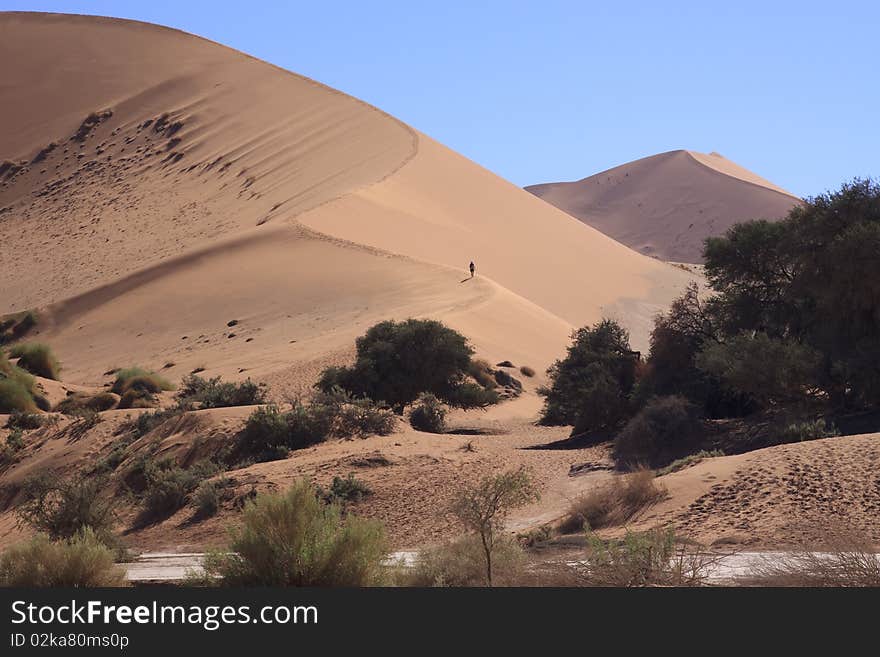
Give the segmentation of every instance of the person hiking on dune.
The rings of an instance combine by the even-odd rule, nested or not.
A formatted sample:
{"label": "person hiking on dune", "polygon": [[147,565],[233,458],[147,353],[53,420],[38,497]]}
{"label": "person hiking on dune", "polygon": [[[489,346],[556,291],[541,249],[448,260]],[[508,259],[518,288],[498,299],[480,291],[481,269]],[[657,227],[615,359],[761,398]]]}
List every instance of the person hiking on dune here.
{"label": "person hiking on dune", "polygon": [[475,273],[475,265],[473,261],[471,261],[469,267],[470,273],[470,277],[473,278]]}

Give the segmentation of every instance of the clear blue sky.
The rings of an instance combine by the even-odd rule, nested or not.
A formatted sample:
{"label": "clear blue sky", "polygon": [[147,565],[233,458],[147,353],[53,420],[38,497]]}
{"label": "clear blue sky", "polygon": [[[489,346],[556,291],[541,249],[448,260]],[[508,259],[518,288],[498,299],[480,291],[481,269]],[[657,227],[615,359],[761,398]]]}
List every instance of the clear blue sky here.
{"label": "clear blue sky", "polygon": [[165,24],[213,39],[320,81],[375,104],[518,185],[580,178],[639,157],[677,148],[718,152],[799,195],[813,195],[855,176],[880,176],[880,4],[874,0],[802,1],[649,2],[640,0],[497,2],[385,2],[380,0],[285,2],[248,1],[0,1],[0,8],[109,15]]}

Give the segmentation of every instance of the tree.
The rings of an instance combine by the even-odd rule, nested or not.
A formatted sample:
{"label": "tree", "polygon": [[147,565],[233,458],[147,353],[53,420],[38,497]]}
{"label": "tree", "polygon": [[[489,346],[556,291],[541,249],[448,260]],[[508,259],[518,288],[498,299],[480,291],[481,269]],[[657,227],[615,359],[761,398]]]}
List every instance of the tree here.
{"label": "tree", "polygon": [[486,575],[486,584],[492,587],[493,567],[493,555],[509,512],[539,499],[539,494],[525,469],[514,470],[492,477],[484,478],[479,485],[464,489],[453,502],[452,511],[467,529],[474,532],[479,536],[485,557]]}
{"label": "tree", "polygon": [[354,366],[329,368],[324,371],[316,387],[324,392],[331,392],[336,386],[358,397],[364,396],[387,403],[399,414],[422,393],[430,393],[448,404],[464,408],[483,407],[497,401],[497,394],[467,382],[467,374],[473,352],[464,336],[438,321],[409,319],[402,322],[384,321],[375,325],[356,341],[357,357]]}
{"label": "tree", "polygon": [[605,319],[593,326],[581,328],[574,333],[565,359],[556,361],[548,371],[551,382],[549,388],[542,391],[546,398],[541,422],[548,425],[573,424],[576,433],[613,428],[628,416],[631,411],[630,399],[635,382],[639,356],[630,349],[628,332],[613,320]]}

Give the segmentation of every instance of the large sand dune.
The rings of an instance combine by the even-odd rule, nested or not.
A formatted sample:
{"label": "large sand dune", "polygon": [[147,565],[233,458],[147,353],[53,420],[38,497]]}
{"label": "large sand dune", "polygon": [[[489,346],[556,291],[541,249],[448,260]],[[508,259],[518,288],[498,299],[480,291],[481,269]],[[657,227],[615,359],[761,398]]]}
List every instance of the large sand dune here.
{"label": "large sand dune", "polygon": [[[415,315],[440,317],[465,330],[478,348],[503,358],[509,352],[541,369],[563,350],[570,329],[610,314],[631,327],[636,347],[645,347],[651,317],[683,289],[688,274],[635,253],[456,154],[377,109],[337,91],[209,41],[171,29],[129,21],[64,15],[0,13],[0,59],[4,66],[0,100],[0,246],[0,314],[35,307],[48,309],[42,336],[58,350],[72,379],[93,383],[107,367],[133,361],[156,367],[178,360],[180,371],[196,363],[232,376],[242,370],[266,372],[334,353],[375,320]],[[478,278],[464,283],[462,274],[469,260],[477,261]],[[240,330],[226,331],[226,320],[244,320]]]}
{"label": "large sand dune", "polygon": [[716,153],[706,154],[681,149],[637,160],[574,182],[547,183],[525,187],[530,192],[637,251],[672,262],[701,263],[703,242],[706,237],[721,235],[734,223],[756,218],[779,219],[801,200],[788,192]]}

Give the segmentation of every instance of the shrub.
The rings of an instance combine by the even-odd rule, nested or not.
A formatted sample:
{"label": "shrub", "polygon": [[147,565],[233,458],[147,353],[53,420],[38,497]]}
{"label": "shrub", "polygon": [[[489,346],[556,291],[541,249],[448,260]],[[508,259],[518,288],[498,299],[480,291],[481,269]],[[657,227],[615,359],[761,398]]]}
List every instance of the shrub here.
{"label": "shrub", "polygon": [[539,499],[539,494],[526,471],[521,469],[482,479],[478,485],[464,488],[455,499],[452,506],[452,512],[466,528],[478,535],[483,551],[486,582],[487,586],[493,586],[493,562],[497,548],[502,539],[501,534],[506,519],[510,511]]}
{"label": "shrub", "polygon": [[871,542],[859,538],[847,537],[821,552],[801,548],[793,552],[776,553],[754,564],[740,583],[755,586],[790,587],[880,587],[880,560]]}
{"label": "shrub", "polygon": [[446,409],[438,399],[433,395],[429,393],[423,393],[410,411],[409,420],[411,426],[417,430],[432,433],[443,433],[446,428]]}
{"label": "shrub", "polygon": [[610,429],[619,425],[631,412],[631,399],[639,356],[630,350],[628,332],[614,321],[606,319],[591,327],[584,327],[574,333],[565,359],[556,361],[548,371],[551,386],[541,391],[546,397],[541,423],[551,425],[570,424],[575,426],[575,433],[583,433],[598,429]]}
{"label": "shrub", "polygon": [[828,425],[823,418],[813,420],[807,420],[791,423],[783,428],[778,437],[779,442],[784,443],[799,442],[838,436],[839,432],[833,424]]}
{"label": "shrub", "polygon": [[316,387],[325,392],[330,392],[337,386],[356,396],[386,401],[399,414],[423,392],[428,392],[452,405],[461,405],[474,399],[473,393],[457,397],[456,393],[468,375],[473,352],[465,337],[437,321],[410,319],[402,322],[385,321],[375,325],[356,341],[357,359],[352,368],[330,368],[324,371]]}
{"label": "shrub", "polygon": [[379,583],[382,572],[382,562],[387,554],[383,528],[378,523],[343,514],[339,505],[321,501],[309,481],[299,480],[287,493],[258,495],[255,500],[246,504],[242,516],[243,526],[234,533],[228,552],[209,555],[205,563],[207,578],[220,579],[222,584],[230,586],[365,586]]}
{"label": "shrub", "polygon": [[34,399],[28,389],[22,385],[19,381],[6,378],[0,378],[0,412],[4,413],[21,412],[29,413],[37,410]]}
{"label": "shrub", "polygon": [[114,564],[114,553],[99,540],[91,529],[86,528],[69,539],[53,542],[43,535],[38,535],[26,543],[13,546],[0,556],[0,586],[11,587],[118,587],[127,585],[124,571]]}
{"label": "shrub", "polygon": [[19,358],[18,366],[35,375],[54,380],[59,379],[60,367],[59,362],[52,352],[48,345],[41,343],[25,343],[14,346],[11,350],[11,356]]}
{"label": "shrub", "polygon": [[716,450],[703,450],[674,461],[667,466],[656,471],[655,476],[659,477],[679,471],[695,465],[703,460],[710,458],[720,457],[725,455],[723,451],[715,449]]}
{"label": "shrub", "polygon": [[22,338],[25,335],[37,324],[38,319],[36,315],[33,311],[29,311],[16,314],[0,319],[0,345]]}
{"label": "shrub", "polygon": [[288,444],[288,427],[287,418],[274,404],[256,409],[251,413],[237,439],[239,450],[263,460],[269,460],[285,457],[289,449]]}
{"label": "shrub", "polygon": [[197,513],[200,517],[209,517],[215,515],[223,502],[232,498],[232,488],[234,484],[232,479],[225,477],[202,481],[196,489],[192,497],[192,502],[196,509]]}
{"label": "shrub", "polygon": [[701,424],[696,413],[696,407],[684,398],[679,396],[652,398],[639,413],[619,432],[614,441],[613,457],[618,467],[629,468],[644,466],[655,468],[665,466],[677,458],[687,454],[698,444],[701,436]]}
{"label": "shrub", "polygon": [[585,556],[577,570],[582,583],[591,586],[616,587],[672,586],[699,586],[706,583],[711,566],[719,557],[691,554],[676,546],[676,538],[672,530],[653,529],[646,532],[627,532],[622,540],[603,541],[591,534]]}
{"label": "shrub", "polygon": [[66,415],[73,415],[78,414],[84,411],[91,411],[100,412],[112,409],[119,402],[119,397],[110,392],[104,392],[93,395],[80,393],[73,393],[57,404],[55,410]]}
{"label": "shrub", "polygon": [[6,426],[11,429],[28,430],[39,429],[44,423],[44,416],[34,413],[27,413],[19,411],[13,411],[10,415],[7,421]]}
{"label": "shrub", "polygon": [[136,438],[142,437],[171,418],[179,416],[184,412],[179,408],[169,408],[150,412],[144,412],[137,416],[137,418],[127,425],[127,428],[132,431]]}
{"label": "shrub", "polygon": [[366,483],[356,478],[351,472],[347,477],[343,478],[338,476],[334,476],[329,492],[324,494],[319,488],[319,493],[326,501],[343,503],[348,502],[356,502],[361,500],[365,497],[372,494],[372,491]]}
{"label": "shrub", "polygon": [[210,461],[199,461],[186,470],[169,459],[147,461],[144,470],[146,484],[143,503],[145,512],[150,516],[165,516],[175,512],[186,504],[191,493],[196,490],[201,481],[218,473],[218,467]]}
{"label": "shrub", "polygon": [[135,409],[152,408],[157,405],[157,401],[154,395],[141,388],[132,388],[123,393],[118,403],[118,408],[123,409]]}
{"label": "shrub", "polygon": [[520,366],[520,373],[524,376],[531,378],[535,376],[536,372],[532,367],[528,366]]}
{"label": "shrub", "polygon": [[116,371],[116,378],[111,389],[115,393],[123,396],[130,391],[136,391],[145,395],[149,395],[161,392],[174,389],[172,384],[154,372],[149,371],[139,367],[126,368]]}
{"label": "shrub", "polygon": [[24,522],[53,539],[70,539],[85,528],[89,528],[103,541],[112,547],[116,543],[112,536],[115,514],[110,500],[100,494],[108,487],[104,477],[60,479],[45,472],[27,480],[23,486],[24,500],[17,509],[18,515]]}
{"label": "shrub", "polygon": [[[482,543],[478,535],[470,534],[436,548],[426,549],[419,552],[412,570],[404,575],[403,583],[409,586],[426,587],[478,587],[486,585],[486,561]],[[508,536],[503,536],[495,543],[493,554],[493,584],[498,585],[517,585],[524,567],[525,561],[524,551],[514,539]]]}
{"label": "shrub", "polygon": [[470,360],[467,370],[468,374],[483,388],[492,389],[496,388],[496,383],[491,365],[485,360],[482,359]]}
{"label": "shrub", "polygon": [[12,430],[6,439],[5,444],[10,449],[17,452],[24,448],[25,445],[21,428],[17,428]]}
{"label": "shrub", "polygon": [[666,490],[655,483],[654,474],[649,470],[642,470],[632,473],[619,476],[607,484],[599,486],[576,499],[572,504],[560,530],[566,533],[577,532],[624,524],[642,510],[651,506],[666,497]]}
{"label": "shrub", "polygon": [[258,384],[248,379],[240,383],[222,382],[220,376],[207,379],[194,375],[186,376],[177,395],[180,405],[185,406],[197,403],[202,408],[210,408],[255,405],[265,403],[267,390],[265,384]]}
{"label": "shrub", "polygon": [[393,432],[396,426],[396,418],[392,412],[368,398],[353,398],[344,391],[337,389],[330,393],[321,393],[316,396],[311,405],[332,416],[332,427],[329,434],[339,437],[349,437],[353,436],[366,437],[372,435],[387,435]]}

